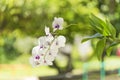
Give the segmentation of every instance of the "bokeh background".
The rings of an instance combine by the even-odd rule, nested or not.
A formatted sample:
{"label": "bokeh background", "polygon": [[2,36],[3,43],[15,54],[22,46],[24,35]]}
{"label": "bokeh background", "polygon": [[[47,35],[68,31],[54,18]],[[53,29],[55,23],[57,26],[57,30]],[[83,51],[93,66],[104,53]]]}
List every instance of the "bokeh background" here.
{"label": "bokeh background", "polygon": [[[38,80],[38,77],[42,77],[62,74],[69,73],[74,75],[83,73],[83,65],[84,63],[88,63],[88,71],[95,71],[95,70],[99,71],[100,69],[100,63],[97,59],[94,52],[95,46],[97,39],[93,40],[94,41],[89,41],[82,44],[81,41],[83,38],[91,35],[95,33],[95,32],[91,27],[88,20],[89,15],[92,13],[102,18],[104,17],[109,19],[113,25],[118,29],[116,30],[120,30],[120,0],[0,0],[0,80]],[[67,27],[67,28],[60,33],[65,36],[67,38],[66,47],[61,49],[55,61],[53,66],[42,66],[35,68],[32,67],[29,62],[29,58],[31,55],[31,51],[33,47],[37,44],[37,40],[40,36],[45,35],[44,30],[44,26],[48,26],[51,28],[54,17],[63,17],[65,22],[64,27]],[[120,67],[120,60],[119,55],[120,57],[120,52],[119,50],[116,56],[116,50],[118,50],[119,46],[113,50],[112,55],[111,57],[106,57],[105,60],[106,65],[105,66],[106,71],[112,70],[116,69]],[[93,74],[89,79],[90,80],[98,80],[100,76],[99,73],[97,75]],[[110,76],[106,76],[106,80],[115,80]],[[72,25],[68,27],[67,26],[69,25]],[[114,76],[116,76],[115,73]]]}

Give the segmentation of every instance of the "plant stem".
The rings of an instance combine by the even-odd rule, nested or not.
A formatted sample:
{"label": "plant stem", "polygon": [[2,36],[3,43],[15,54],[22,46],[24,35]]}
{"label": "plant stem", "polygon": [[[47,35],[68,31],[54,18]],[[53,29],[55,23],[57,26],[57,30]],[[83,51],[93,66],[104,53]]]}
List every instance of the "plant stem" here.
{"label": "plant stem", "polygon": [[105,67],[104,69],[105,64],[103,60],[101,63],[101,65],[100,76],[100,80],[105,80]]}
{"label": "plant stem", "polygon": [[120,68],[119,66],[118,72],[118,76],[120,76]]}
{"label": "plant stem", "polygon": [[49,50],[50,50],[51,46],[55,40],[58,36],[55,36],[51,43],[50,44],[46,52],[45,51],[44,61],[45,59],[45,58]]}
{"label": "plant stem", "polygon": [[88,80],[88,76],[87,71],[88,73],[87,68],[88,68],[88,64],[89,63],[85,62],[83,64],[83,69],[84,73],[83,71],[83,76],[82,80]]}

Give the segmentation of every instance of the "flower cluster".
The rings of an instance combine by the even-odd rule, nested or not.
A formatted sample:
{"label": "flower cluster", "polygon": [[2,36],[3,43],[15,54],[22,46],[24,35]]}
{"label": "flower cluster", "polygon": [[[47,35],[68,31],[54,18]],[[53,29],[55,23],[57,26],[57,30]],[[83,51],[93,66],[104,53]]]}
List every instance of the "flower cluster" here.
{"label": "flower cluster", "polygon": [[[45,27],[45,33],[46,35],[39,38],[38,41],[38,45],[33,48],[32,51],[32,56],[30,58],[30,62],[34,68],[34,66],[45,65],[51,65],[54,63],[52,63],[57,55],[59,48],[63,47],[65,46],[66,38],[64,36],[60,35],[59,36],[55,35],[53,36],[51,32],[50,31],[49,27]],[[53,23],[52,22],[53,32],[52,30],[53,34],[56,30],[62,30],[63,28],[62,26],[64,21],[63,18],[56,18],[55,16]]]}

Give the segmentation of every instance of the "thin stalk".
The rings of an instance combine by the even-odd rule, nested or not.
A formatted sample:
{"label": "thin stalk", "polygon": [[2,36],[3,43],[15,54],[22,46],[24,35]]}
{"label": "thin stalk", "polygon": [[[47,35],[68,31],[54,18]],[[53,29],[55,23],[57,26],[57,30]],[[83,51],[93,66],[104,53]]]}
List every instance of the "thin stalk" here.
{"label": "thin stalk", "polygon": [[101,65],[100,76],[100,80],[105,80],[105,64],[103,60],[101,63]]}
{"label": "thin stalk", "polygon": [[83,72],[84,70],[82,80],[88,80],[88,73],[87,75],[88,71],[88,64],[89,63],[85,62],[83,64]]}
{"label": "thin stalk", "polygon": [[44,61],[47,54],[51,47],[51,46],[55,40],[58,36],[55,36],[55,37],[50,44],[46,52],[45,51]]}
{"label": "thin stalk", "polygon": [[119,66],[118,72],[118,76],[120,76],[120,68]]}

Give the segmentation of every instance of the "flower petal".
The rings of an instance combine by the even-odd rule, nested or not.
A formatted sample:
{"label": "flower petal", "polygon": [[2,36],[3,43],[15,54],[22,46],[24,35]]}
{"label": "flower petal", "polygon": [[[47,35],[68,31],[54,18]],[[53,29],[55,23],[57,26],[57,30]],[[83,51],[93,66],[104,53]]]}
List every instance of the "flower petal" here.
{"label": "flower petal", "polygon": [[34,67],[39,66],[39,64],[38,64],[34,61],[33,57],[30,57],[29,62],[30,60],[30,64]]}
{"label": "flower petal", "polygon": [[32,50],[32,55],[34,55],[38,54],[39,50],[39,46],[35,46]]}
{"label": "flower petal", "polygon": [[50,33],[47,37],[46,35],[46,39],[47,43],[51,43],[54,38]]}
{"label": "flower petal", "polygon": [[52,26],[54,30],[52,31],[56,31],[57,29],[62,30],[64,28],[62,26],[64,21],[63,18],[60,17],[58,18],[55,17],[53,22],[52,25]]}
{"label": "flower petal", "polygon": [[40,48],[44,48],[47,47],[46,36],[43,36],[39,38],[38,41]]}
{"label": "flower petal", "polygon": [[45,31],[46,35],[49,35],[50,34],[50,30],[49,27],[45,26]]}
{"label": "flower petal", "polygon": [[64,36],[60,36],[57,38],[58,44],[59,49],[60,47],[64,47],[65,46],[66,38]]}

